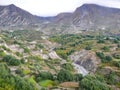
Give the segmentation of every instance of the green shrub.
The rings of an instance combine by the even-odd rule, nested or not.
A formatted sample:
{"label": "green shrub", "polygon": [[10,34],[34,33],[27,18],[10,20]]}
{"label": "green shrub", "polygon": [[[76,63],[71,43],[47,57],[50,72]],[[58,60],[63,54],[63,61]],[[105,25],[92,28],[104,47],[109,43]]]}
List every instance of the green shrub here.
{"label": "green shrub", "polygon": [[53,75],[49,72],[40,72],[36,77],[36,81],[39,82],[42,80],[53,80]]}
{"label": "green shrub", "polygon": [[105,79],[98,79],[101,77],[98,78],[95,76],[88,75],[84,77],[79,83],[80,86],[80,90],[111,90],[107,85],[104,80]]}
{"label": "green shrub", "polygon": [[14,57],[10,55],[7,55],[3,57],[3,61],[7,63],[8,65],[17,66],[21,64],[20,60],[19,60]]}
{"label": "green shrub", "polygon": [[101,39],[96,42],[98,43],[105,43],[105,41]]}
{"label": "green shrub", "polygon": [[91,46],[89,45],[84,48],[87,50],[91,50]]}
{"label": "green shrub", "polygon": [[110,49],[110,47],[108,46],[104,46],[102,49],[106,52],[108,52]]}
{"label": "green shrub", "polygon": [[120,61],[114,61],[113,63],[116,67],[120,68]]}
{"label": "green shrub", "polygon": [[104,57],[106,58],[106,62],[107,60],[108,62],[112,60],[112,58],[113,57],[109,56]]}
{"label": "green shrub", "polygon": [[115,76],[116,78],[115,72],[111,72],[110,74],[105,75],[106,80],[108,84],[112,84],[112,85],[116,83]]}
{"label": "green shrub", "polygon": [[105,59],[105,56],[103,52],[96,52],[96,55],[101,59]]}
{"label": "green shrub", "polygon": [[4,57],[6,55],[4,51],[2,50],[0,50],[0,57]]}
{"label": "green shrub", "polygon": [[112,42],[116,43],[119,43],[119,40],[116,39]]}
{"label": "green shrub", "polygon": [[67,70],[72,71],[74,70],[74,68],[70,63],[66,63],[62,65],[63,68]]}
{"label": "green shrub", "polygon": [[9,74],[10,72],[10,71],[6,64],[0,63],[0,76],[1,76],[4,75],[2,76]]}
{"label": "green shrub", "polygon": [[74,76],[74,80],[77,82],[82,80],[83,79],[83,75],[81,74],[75,74]]}
{"label": "green shrub", "polygon": [[56,50],[56,52],[61,58],[66,59],[68,58],[66,53],[62,50]]}
{"label": "green shrub", "polygon": [[61,82],[72,81],[74,80],[74,77],[72,73],[66,70],[62,69],[61,69],[58,74],[57,76],[57,80]]}

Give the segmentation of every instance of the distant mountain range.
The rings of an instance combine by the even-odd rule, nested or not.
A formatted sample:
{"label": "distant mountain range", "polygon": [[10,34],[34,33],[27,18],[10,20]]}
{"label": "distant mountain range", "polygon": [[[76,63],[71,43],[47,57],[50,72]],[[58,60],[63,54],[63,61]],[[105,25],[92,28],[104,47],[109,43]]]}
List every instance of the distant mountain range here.
{"label": "distant mountain range", "polygon": [[43,28],[45,33],[46,31],[51,33],[52,31],[50,30],[53,30],[59,33],[60,32],[68,33],[68,30],[72,32],[77,32],[83,30],[103,30],[108,29],[106,30],[118,29],[116,30],[120,29],[120,9],[112,8],[101,6],[94,4],[85,4],[80,7],[79,7],[72,13],[63,13],[56,15],[58,16],[52,17],[46,17],[46,18],[33,15],[26,11],[12,4],[11,5],[5,6],[0,6],[0,25],[1,29],[3,29],[7,27],[12,27],[14,30],[14,27],[22,27],[24,30],[24,27],[29,27],[34,28],[39,30],[43,30]]}

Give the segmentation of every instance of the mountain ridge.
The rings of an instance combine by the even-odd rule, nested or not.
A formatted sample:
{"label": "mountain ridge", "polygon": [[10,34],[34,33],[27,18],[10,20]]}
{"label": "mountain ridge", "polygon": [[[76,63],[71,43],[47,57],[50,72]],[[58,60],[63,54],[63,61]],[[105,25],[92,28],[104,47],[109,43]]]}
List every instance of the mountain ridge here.
{"label": "mountain ridge", "polygon": [[42,17],[33,15],[30,13],[20,8],[15,6],[16,5],[10,4],[12,5],[4,6],[0,6],[0,26],[4,26],[1,28],[8,27],[13,27],[12,30],[15,27],[22,26],[24,30],[24,26],[28,27],[31,26],[30,28],[34,28],[38,30],[43,30],[44,28],[44,32],[53,32],[50,30],[53,30],[58,33],[63,32],[61,33],[66,33],[68,32],[73,33],[73,31],[75,32],[83,30],[106,30],[104,29],[110,30],[115,29],[115,30],[120,28],[120,9],[113,8],[102,6],[95,4],[85,4],[79,7],[72,13],[67,12],[58,14],[57,16],[49,17]]}

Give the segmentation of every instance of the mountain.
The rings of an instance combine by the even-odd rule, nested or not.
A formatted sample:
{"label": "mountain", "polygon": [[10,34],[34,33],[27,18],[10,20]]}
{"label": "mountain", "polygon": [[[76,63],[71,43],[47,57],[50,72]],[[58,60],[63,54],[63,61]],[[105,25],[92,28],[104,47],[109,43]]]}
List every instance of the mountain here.
{"label": "mountain", "polygon": [[[12,4],[11,5],[5,6],[0,6],[0,27],[4,28],[6,27],[15,27],[20,28],[22,25],[24,29],[26,25],[27,26],[26,28],[29,29],[28,27],[37,29],[38,30],[40,30],[47,34],[62,33],[78,33],[82,31],[80,30],[119,30],[120,26],[120,9],[106,7],[94,4],[85,4],[79,7],[72,13],[61,13],[56,16],[52,17],[41,17],[33,15],[26,11]],[[11,28],[13,29],[15,28]]]}
{"label": "mountain", "polygon": [[41,22],[40,21],[39,17],[35,16],[24,10],[20,8],[15,6],[16,5],[10,4],[12,5],[4,6],[0,6],[0,26],[13,26],[28,25],[37,23]]}
{"label": "mountain", "polygon": [[93,4],[86,4],[82,6],[76,9],[76,10],[73,14],[72,22],[74,25],[79,27],[83,29],[95,29],[93,30],[98,29],[119,29],[120,27],[120,9],[111,8],[100,6]]}
{"label": "mountain", "polygon": [[81,7],[79,7],[72,13],[67,14],[66,12],[66,14],[62,13],[64,14],[60,14],[57,16],[55,16],[59,18],[55,18],[54,23],[60,23],[64,25],[66,24],[70,26],[70,27],[73,26],[82,30],[99,30],[104,29],[102,30],[107,29],[119,29],[120,27],[120,9],[112,8],[101,6],[94,4],[86,4],[82,5]]}

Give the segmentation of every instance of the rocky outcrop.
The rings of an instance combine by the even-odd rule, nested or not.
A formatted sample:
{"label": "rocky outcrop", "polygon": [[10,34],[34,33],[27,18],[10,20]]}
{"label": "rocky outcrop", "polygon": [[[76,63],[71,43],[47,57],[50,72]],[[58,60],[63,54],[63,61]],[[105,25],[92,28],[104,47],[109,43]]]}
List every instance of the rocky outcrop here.
{"label": "rocky outcrop", "polygon": [[97,68],[100,63],[100,60],[96,58],[96,54],[94,52],[85,50],[81,50],[81,51],[76,52],[69,56],[70,59],[75,63],[79,65],[84,67],[84,68],[90,72],[95,72]]}
{"label": "rocky outcrop", "polygon": [[51,59],[60,59],[60,58],[55,51],[51,51],[48,55]]}

